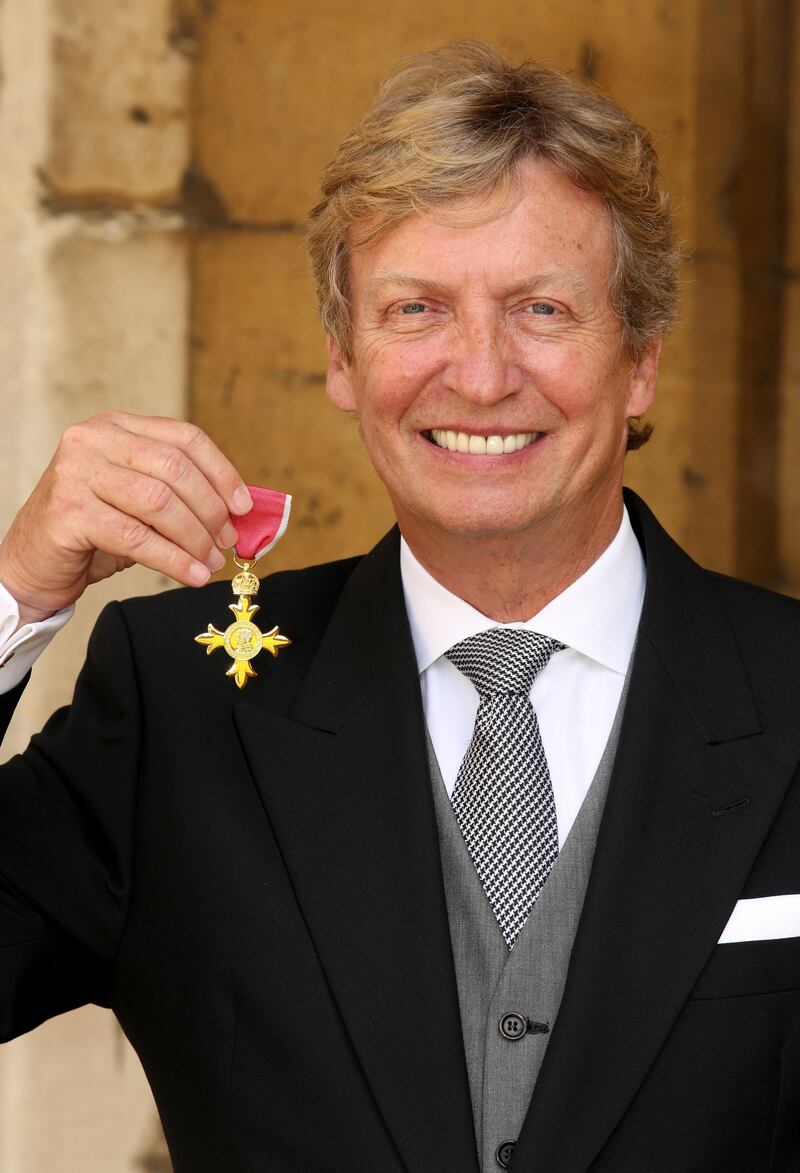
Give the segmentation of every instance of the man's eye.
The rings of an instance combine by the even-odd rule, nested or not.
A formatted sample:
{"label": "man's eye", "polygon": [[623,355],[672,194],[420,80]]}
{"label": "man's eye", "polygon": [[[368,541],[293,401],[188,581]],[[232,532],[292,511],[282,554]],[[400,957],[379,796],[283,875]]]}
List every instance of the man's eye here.
{"label": "man's eye", "polygon": [[418,314],[425,311],[428,308],[422,303],[409,303],[401,306],[401,312],[404,314]]}
{"label": "man's eye", "polygon": [[526,307],[529,312],[545,316],[555,314],[555,307],[549,303],[535,302]]}

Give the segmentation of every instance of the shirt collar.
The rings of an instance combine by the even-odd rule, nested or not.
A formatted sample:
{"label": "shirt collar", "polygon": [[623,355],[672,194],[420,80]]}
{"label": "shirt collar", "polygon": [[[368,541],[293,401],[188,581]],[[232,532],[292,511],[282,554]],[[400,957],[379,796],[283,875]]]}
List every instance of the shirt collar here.
{"label": "shirt collar", "polygon": [[614,539],[595,562],[576,580],[528,621],[509,624],[498,624],[446,589],[418,561],[405,541],[401,540],[400,567],[405,600],[418,667],[421,674],[449,648],[463,639],[492,627],[504,626],[529,629],[554,638],[591,659],[622,674],[627,672],[639,622],[644,595],[646,574],[644,559],[625,508],[621,524]]}

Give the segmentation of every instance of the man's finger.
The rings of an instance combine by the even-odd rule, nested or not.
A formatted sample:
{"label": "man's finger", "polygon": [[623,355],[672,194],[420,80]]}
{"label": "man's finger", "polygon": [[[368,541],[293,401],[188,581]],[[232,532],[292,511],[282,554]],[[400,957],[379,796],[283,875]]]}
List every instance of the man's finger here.
{"label": "man's finger", "polygon": [[100,502],[88,535],[96,548],[116,557],[131,559],[143,566],[166,575],[187,586],[200,586],[208,582],[210,575],[209,567],[138,519]]}
{"label": "man's finger", "polygon": [[[94,490],[96,498],[126,515],[135,518],[214,571],[224,565],[224,558],[218,548],[219,534],[210,532],[203,523],[170,484],[163,480],[111,464],[103,470],[102,481]],[[196,478],[202,479],[201,474],[194,469]]]}
{"label": "man's finger", "polygon": [[[105,501],[137,516],[141,515],[139,506],[128,498],[118,503],[114,497],[114,490],[124,483],[114,470],[139,474],[164,484],[182,501],[210,534],[218,546],[226,549],[236,541],[236,533],[230,519],[230,510],[225,500],[191,456],[176,445],[146,434],[113,426],[91,436],[93,445],[101,451],[102,461],[89,485]],[[147,509],[149,495],[156,495],[151,508],[159,509],[158,490],[153,486],[141,486],[148,494],[141,507]]]}
{"label": "man's finger", "polygon": [[229,513],[240,514],[247,512],[252,508],[252,500],[244,482],[234,466],[199,426],[186,421],[178,421],[162,417],[143,417],[125,413],[113,413],[114,422],[127,431],[175,446],[185,453],[200,470],[224,501]]}

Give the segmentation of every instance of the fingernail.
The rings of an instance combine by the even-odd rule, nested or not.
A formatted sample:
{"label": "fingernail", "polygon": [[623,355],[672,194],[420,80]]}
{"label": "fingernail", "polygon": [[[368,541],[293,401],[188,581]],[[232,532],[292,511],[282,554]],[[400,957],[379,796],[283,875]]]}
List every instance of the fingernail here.
{"label": "fingernail", "polygon": [[208,567],[198,562],[193,562],[190,567],[189,576],[192,582],[196,585],[201,586],[206,584],[210,577],[210,571]]}
{"label": "fingernail", "polygon": [[232,512],[238,515],[244,514],[250,511],[253,505],[252,499],[246,487],[240,486],[233,495],[232,502]]}
{"label": "fingernail", "polygon": [[225,565],[226,559],[223,553],[219,549],[214,549],[210,554],[207,561],[207,566],[211,572],[215,572],[219,570]]}
{"label": "fingernail", "polygon": [[218,543],[222,548],[227,549],[233,547],[237,541],[238,535],[237,530],[230,522],[226,522],[219,535]]}

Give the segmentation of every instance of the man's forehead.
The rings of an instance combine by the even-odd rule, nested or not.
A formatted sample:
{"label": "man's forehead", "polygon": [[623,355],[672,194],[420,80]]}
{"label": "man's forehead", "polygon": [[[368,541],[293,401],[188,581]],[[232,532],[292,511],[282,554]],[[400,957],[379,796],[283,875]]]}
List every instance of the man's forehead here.
{"label": "man's forehead", "polygon": [[607,283],[614,260],[613,234],[607,208],[598,196],[578,189],[549,163],[529,162],[520,169],[516,185],[500,202],[495,193],[480,194],[409,214],[382,232],[367,220],[353,226],[350,233],[352,274],[362,293],[376,297],[391,287],[452,293],[452,285],[479,284],[501,287],[504,294],[565,285],[577,293],[588,293]]}

